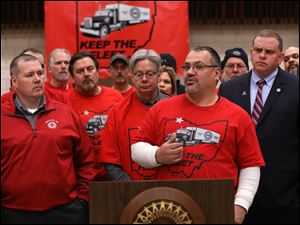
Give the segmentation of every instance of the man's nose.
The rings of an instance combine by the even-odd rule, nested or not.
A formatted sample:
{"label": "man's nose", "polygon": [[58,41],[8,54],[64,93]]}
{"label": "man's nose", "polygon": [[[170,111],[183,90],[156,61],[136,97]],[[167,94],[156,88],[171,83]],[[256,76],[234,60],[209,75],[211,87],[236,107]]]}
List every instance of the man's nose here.
{"label": "man's nose", "polygon": [[84,71],[84,76],[90,76],[90,74],[87,68],[85,68]]}
{"label": "man's nose", "polygon": [[233,65],[233,72],[238,72],[239,71],[238,66],[239,65]]}
{"label": "man's nose", "polygon": [[291,62],[295,62],[296,60],[295,59],[291,57],[288,62],[291,63]]}
{"label": "man's nose", "polygon": [[266,53],[265,50],[263,50],[259,53],[259,57],[265,58],[266,57]]}
{"label": "man's nose", "polygon": [[43,80],[43,74],[42,76],[36,73],[34,76],[34,82],[39,82]]}

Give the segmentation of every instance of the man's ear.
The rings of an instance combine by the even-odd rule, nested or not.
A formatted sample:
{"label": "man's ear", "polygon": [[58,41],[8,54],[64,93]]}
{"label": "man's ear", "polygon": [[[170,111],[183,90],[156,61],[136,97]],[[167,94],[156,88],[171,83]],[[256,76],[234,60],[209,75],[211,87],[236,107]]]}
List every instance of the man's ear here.
{"label": "man's ear", "polygon": [[15,75],[11,75],[11,81],[12,87],[17,88],[18,84],[17,76]]}
{"label": "man's ear", "polygon": [[215,78],[217,81],[220,80],[222,73],[222,69],[219,67],[218,66],[215,70]]}

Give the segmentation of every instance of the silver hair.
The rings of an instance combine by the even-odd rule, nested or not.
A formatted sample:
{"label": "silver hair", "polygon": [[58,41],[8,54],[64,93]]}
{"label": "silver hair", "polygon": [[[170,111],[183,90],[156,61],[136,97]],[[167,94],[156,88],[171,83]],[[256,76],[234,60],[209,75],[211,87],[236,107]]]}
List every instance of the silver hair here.
{"label": "silver hair", "polygon": [[52,63],[54,59],[54,56],[59,52],[64,52],[68,57],[70,62],[71,56],[70,52],[66,49],[62,48],[57,48],[55,49],[51,52],[49,56],[48,63],[49,67],[52,66]]}
{"label": "silver hair", "polygon": [[149,60],[155,64],[157,69],[157,73],[160,69],[161,65],[161,59],[158,53],[155,51],[153,50],[141,49],[137,51],[131,56],[129,66],[130,71],[133,72],[133,70],[137,62],[139,61],[148,59]]}

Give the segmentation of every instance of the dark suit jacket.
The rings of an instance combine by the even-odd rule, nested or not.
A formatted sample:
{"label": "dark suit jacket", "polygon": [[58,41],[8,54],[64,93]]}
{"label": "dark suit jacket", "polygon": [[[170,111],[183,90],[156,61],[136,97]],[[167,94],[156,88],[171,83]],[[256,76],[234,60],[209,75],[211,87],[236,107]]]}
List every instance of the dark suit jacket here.
{"label": "dark suit jacket", "polygon": [[[261,177],[259,187],[254,201],[258,204],[267,207],[289,207],[294,208],[299,206],[299,77],[288,73],[279,68],[278,72],[266,101],[261,115],[256,128],[260,146],[267,166],[261,168]],[[220,95],[239,105],[247,111],[251,116],[250,107],[250,82],[251,72],[221,84],[219,91]]]}

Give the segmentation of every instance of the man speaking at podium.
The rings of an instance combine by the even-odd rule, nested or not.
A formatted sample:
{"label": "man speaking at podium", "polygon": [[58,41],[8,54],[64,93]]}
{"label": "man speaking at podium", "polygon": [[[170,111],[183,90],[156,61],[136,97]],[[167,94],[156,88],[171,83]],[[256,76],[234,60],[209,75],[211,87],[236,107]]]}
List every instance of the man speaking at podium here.
{"label": "man speaking at podium", "polygon": [[145,168],[151,168],[158,167],[156,179],[207,179],[214,178],[233,179],[235,188],[234,211],[234,219],[236,223],[242,223],[248,210],[251,205],[259,183],[260,173],[260,167],[265,165],[258,142],[253,121],[249,115],[243,109],[224,98],[217,95],[214,87],[221,75],[220,58],[216,51],[210,47],[202,46],[194,49],[187,55],[183,69],[186,94],[172,97],[161,101],[151,108],[147,114],[131,147],[132,153],[132,159]]}

